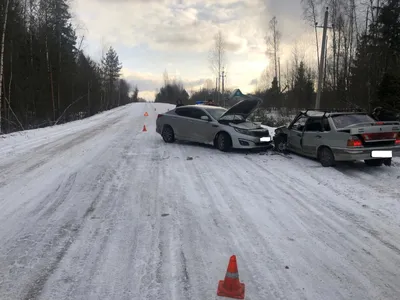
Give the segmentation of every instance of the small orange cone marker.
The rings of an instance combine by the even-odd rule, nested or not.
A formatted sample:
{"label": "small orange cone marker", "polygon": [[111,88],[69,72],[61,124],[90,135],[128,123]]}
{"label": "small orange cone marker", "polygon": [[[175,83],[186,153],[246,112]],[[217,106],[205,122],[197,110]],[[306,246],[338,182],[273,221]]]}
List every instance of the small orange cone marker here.
{"label": "small orange cone marker", "polygon": [[219,296],[237,299],[244,299],[245,295],[245,285],[239,281],[239,276],[236,258],[236,255],[231,255],[226,274],[224,280],[219,281],[217,293],[218,297]]}
{"label": "small orange cone marker", "polygon": [[150,115],[146,112],[145,111],[144,116],[148,116]]}
{"label": "small orange cone marker", "polygon": [[147,131],[146,126],[144,124],[143,129],[142,131],[145,132]]}

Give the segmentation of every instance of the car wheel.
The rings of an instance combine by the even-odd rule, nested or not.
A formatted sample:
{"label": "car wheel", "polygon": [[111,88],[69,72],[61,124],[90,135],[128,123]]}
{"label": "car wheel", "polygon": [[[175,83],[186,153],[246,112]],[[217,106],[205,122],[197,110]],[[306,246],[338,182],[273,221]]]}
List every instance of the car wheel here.
{"label": "car wheel", "polygon": [[222,132],[222,133],[219,134],[217,138],[217,142],[216,144],[217,148],[221,151],[226,152],[230,151],[232,147],[232,141],[230,137],[227,133]]}
{"label": "car wheel", "polygon": [[373,159],[371,160],[364,160],[364,161],[367,166],[376,167],[382,166],[382,165],[384,161],[383,159]]}
{"label": "car wheel", "polygon": [[280,135],[274,136],[273,141],[274,139],[274,150],[278,152],[286,152],[287,148],[287,136],[283,134],[278,134]]}
{"label": "car wheel", "polygon": [[324,147],[319,150],[319,156],[318,154],[319,160],[320,162],[323,167],[331,167],[335,165],[336,164],[333,152],[328,147]]}
{"label": "car wheel", "polygon": [[167,126],[164,126],[162,133],[163,140],[167,143],[173,143],[175,141],[175,137],[174,132],[171,126],[165,125]]}

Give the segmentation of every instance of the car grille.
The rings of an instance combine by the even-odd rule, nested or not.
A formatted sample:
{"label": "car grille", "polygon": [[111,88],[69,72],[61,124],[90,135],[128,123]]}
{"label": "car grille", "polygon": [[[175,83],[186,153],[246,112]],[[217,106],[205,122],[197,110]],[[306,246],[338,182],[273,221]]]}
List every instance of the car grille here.
{"label": "car grille", "polygon": [[269,132],[266,130],[262,131],[252,131],[253,135],[257,137],[267,137],[269,136]]}

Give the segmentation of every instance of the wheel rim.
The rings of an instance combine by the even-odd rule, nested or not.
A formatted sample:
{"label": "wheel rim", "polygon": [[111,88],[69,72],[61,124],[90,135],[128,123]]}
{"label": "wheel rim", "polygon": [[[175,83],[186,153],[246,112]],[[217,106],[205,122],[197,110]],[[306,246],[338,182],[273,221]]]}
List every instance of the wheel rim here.
{"label": "wheel rim", "polygon": [[164,131],[164,138],[168,141],[170,141],[172,138],[172,131],[168,128],[167,127]]}
{"label": "wheel rim", "polygon": [[278,144],[278,150],[280,151],[284,151],[286,148],[285,143],[282,142]]}

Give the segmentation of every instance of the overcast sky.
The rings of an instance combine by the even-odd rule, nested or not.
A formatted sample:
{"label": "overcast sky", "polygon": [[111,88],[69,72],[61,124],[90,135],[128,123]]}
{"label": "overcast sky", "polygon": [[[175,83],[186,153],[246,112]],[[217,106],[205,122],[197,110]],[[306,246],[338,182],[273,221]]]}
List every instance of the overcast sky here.
{"label": "overcast sky", "polygon": [[313,29],[303,21],[300,0],[214,0],[73,0],[72,11],[76,24],[79,28],[78,34],[84,37],[83,48],[93,59],[99,60],[103,49],[111,45],[115,48],[123,65],[122,76],[139,87],[141,97],[153,101],[156,90],[163,85],[163,73],[166,68],[171,78],[175,76],[183,81],[185,87],[188,91],[201,87],[204,81],[209,78],[215,82],[215,78],[209,67],[208,54],[213,42],[213,36],[221,29],[229,45],[227,56],[227,87],[232,88],[240,87],[243,92],[252,92],[254,88],[254,79],[258,78],[269,62],[265,54],[266,47],[264,38],[268,29],[268,21],[276,14],[281,32],[282,32],[281,53],[283,68],[286,60],[290,57],[294,42],[301,43],[302,47],[316,48],[312,36]]}

